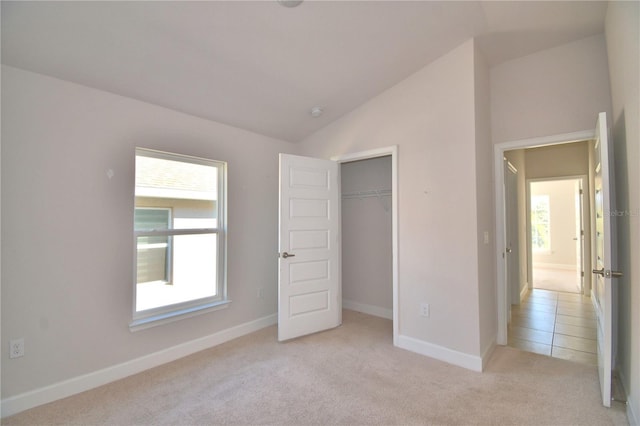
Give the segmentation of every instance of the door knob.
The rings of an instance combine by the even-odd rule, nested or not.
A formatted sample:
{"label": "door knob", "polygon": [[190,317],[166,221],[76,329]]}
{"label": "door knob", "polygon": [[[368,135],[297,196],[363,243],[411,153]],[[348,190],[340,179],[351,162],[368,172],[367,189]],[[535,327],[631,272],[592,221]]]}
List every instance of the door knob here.
{"label": "door knob", "polygon": [[600,276],[608,278],[619,278],[623,276],[623,272],[617,271],[606,270],[603,268],[601,269],[593,269],[592,272],[594,274],[600,275]]}
{"label": "door knob", "polygon": [[286,252],[285,251],[282,255],[283,258],[294,257],[295,257],[295,254],[290,254]]}
{"label": "door knob", "polygon": [[511,248],[507,248],[506,251],[508,253],[512,253],[512,249]]}

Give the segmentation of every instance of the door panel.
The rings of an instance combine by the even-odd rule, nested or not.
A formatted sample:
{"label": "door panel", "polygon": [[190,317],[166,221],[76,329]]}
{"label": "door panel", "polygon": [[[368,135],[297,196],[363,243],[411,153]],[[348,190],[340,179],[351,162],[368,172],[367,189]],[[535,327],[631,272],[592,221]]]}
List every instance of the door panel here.
{"label": "door panel", "polygon": [[594,166],[593,170],[595,199],[594,213],[595,221],[595,255],[593,269],[594,279],[592,289],[592,300],[597,314],[597,344],[598,366],[603,405],[607,407],[611,406],[611,380],[613,363],[612,356],[612,338],[613,334],[612,311],[613,304],[612,289],[612,269],[615,264],[613,257],[611,241],[613,232],[610,213],[611,205],[609,147],[607,133],[606,113],[599,113],[595,141],[593,146]]}
{"label": "door panel", "polygon": [[341,324],[340,225],[339,186],[339,171],[337,162],[298,156],[280,154],[279,272],[278,339],[281,341],[332,328]]}
{"label": "door panel", "polygon": [[[520,278],[519,222],[518,199],[518,182],[517,169],[507,161],[505,159],[505,200],[506,222],[506,246],[507,284],[508,298],[510,305],[519,305],[521,289]],[[509,312],[511,308],[509,305]]]}

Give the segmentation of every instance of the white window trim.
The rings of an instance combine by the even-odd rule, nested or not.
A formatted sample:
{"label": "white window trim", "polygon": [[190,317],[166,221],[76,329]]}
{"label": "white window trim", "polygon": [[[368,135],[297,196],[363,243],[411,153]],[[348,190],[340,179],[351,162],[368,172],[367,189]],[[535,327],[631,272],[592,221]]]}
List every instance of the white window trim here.
{"label": "white window trim", "polygon": [[[161,159],[180,161],[209,166],[214,165],[218,172],[218,179],[217,228],[157,230],[133,232],[134,248],[133,304],[132,308],[133,318],[129,325],[129,329],[133,332],[222,309],[226,308],[231,302],[227,295],[227,201],[227,162],[165,152],[142,148],[135,148],[135,156],[141,155]],[[203,298],[141,311],[136,311],[137,287],[136,267],[137,263],[137,237],[144,235],[192,235],[196,234],[218,234],[218,269],[217,296]]]}

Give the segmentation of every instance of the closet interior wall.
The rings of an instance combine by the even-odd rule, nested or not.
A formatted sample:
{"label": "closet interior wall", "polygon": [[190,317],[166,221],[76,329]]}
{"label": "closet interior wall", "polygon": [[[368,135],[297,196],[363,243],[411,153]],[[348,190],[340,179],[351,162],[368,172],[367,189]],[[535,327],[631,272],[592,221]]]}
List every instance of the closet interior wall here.
{"label": "closet interior wall", "polygon": [[342,277],[343,307],[391,319],[393,311],[392,284],[392,218],[391,201],[392,165],[390,156],[374,158],[341,164],[342,218]]}

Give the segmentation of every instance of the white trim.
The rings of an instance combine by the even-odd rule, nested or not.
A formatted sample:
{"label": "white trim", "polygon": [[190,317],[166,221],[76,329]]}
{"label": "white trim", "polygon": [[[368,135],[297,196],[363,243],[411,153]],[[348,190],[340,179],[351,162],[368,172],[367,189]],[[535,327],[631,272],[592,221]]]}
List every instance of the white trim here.
{"label": "white trim", "polygon": [[3,418],[31,408],[77,394],[144,371],[218,345],[275,324],[277,320],[277,315],[273,314],[243,324],[220,331],[210,335],[187,342],[119,364],[96,371],[5,399],[1,401],[1,414]]}
{"label": "white trim", "polygon": [[399,346],[399,317],[398,296],[399,292],[398,245],[398,145],[385,147],[354,153],[345,154],[332,157],[331,159],[340,163],[387,156],[391,155],[392,169],[392,176],[391,193],[392,201],[391,205],[392,219],[392,265],[393,309],[393,338],[394,346]]}
{"label": "white trim", "polygon": [[200,299],[198,304],[179,309],[175,308],[169,311],[161,311],[158,313],[134,319],[129,325],[130,331],[134,332],[165,324],[207,313],[227,308],[230,304],[232,300],[215,300],[212,302],[203,303]]}
{"label": "white trim", "polygon": [[484,350],[481,357],[482,363],[482,370],[480,371],[484,371],[497,345],[496,346],[496,342],[495,335],[494,337],[491,341],[490,345]]}
{"label": "white trim", "polygon": [[632,402],[630,401],[628,389],[625,385],[628,381],[626,375],[625,377],[622,370],[618,370],[619,378],[619,383],[622,388],[627,401],[626,404],[626,413],[629,425],[634,426],[640,425],[640,418],[636,414]]}
{"label": "white trim", "polygon": [[527,294],[529,290],[529,286],[527,282],[527,285],[522,287],[521,289],[520,296],[520,301],[523,301]]}
{"label": "white trim", "polygon": [[506,266],[503,255],[506,249],[504,244],[505,238],[504,191],[504,168],[503,164],[505,151],[519,149],[560,144],[594,139],[596,130],[584,130],[576,132],[498,143],[494,145],[494,171],[495,209],[495,248],[497,288],[497,308],[498,324],[497,345],[507,345],[507,328],[508,314],[506,280]]}
{"label": "white trim", "polygon": [[482,373],[483,363],[483,359],[480,357],[457,351],[441,346],[433,344],[404,335],[400,335],[398,341],[398,347],[423,355],[451,364]]}
{"label": "white trim", "polygon": [[393,309],[384,308],[372,305],[360,303],[350,300],[343,299],[342,304],[343,308],[359,312],[386,319],[393,320]]}
{"label": "white trim", "polygon": [[632,404],[627,403],[629,404],[626,404],[627,409],[626,412],[629,424],[632,425],[640,425],[640,417],[636,416],[635,411],[634,413]]}

